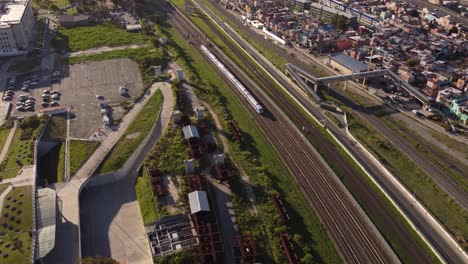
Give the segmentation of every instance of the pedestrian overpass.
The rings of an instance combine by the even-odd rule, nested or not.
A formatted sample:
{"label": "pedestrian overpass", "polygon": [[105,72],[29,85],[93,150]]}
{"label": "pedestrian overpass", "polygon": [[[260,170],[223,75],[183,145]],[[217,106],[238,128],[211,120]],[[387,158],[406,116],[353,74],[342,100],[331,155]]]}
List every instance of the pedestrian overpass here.
{"label": "pedestrian overpass", "polygon": [[340,75],[316,78],[316,76],[290,63],[285,65],[286,69],[286,73],[295,79],[303,89],[305,89],[307,93],[311,95],[316,99],[316,97],[320,98],[317,94],[317,90],[320,85],[328,84],[328,86],[333,82],[347,81],[351,80],[378,77],[387,77],[392,79],[399,88],[403,89],[425,105],[429,105],[435,102],[433,98],[423,93],[417,88],[411,85],[402,79],[401,79],[399,75],[389,70],[379,70],[356,73],[345,75]]}

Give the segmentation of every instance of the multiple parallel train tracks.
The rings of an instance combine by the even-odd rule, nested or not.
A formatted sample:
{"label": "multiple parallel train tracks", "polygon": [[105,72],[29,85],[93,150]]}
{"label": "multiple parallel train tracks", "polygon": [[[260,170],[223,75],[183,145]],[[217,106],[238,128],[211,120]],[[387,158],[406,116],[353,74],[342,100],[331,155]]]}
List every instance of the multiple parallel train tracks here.
{"label": "multiple parallel train tracks", "polygon": [[[392,251],[381,238],[336,177],[309,145],[304,138],[283,113],[281,113],[267,97],[257,91],[251,90],[251,92],[263,106],[265,114],[258,114],[250,105],[246,106],[256,121],[265,132],[291,170],[300,186],[324,225],[330,233],[337,248],[346,262],[353,263],[393,263],[398,261]],[[201,51],[200,44],[208,44],[206,40],[201,38],[202,34],[178,12],[171,12],[171,24],[188,37],[193,45]],[[256,86],[222,54],[215,49],[210,50],[239,80],[246,80],[242,82],[247,88]],[[290,104],[282,94],[277,97],[285,101],[282,106],[288,108],[289,114],[294,113],[292,119],[300,120],[304,118],[296,110],[292,110]],[[234,86],[226,75],[218,68],[219,73],[244,103],[249,104],[248,102]],[[259,75],[258,81],[265,87],[269,87],[274,94],[280,93],[263,75]],[[247,66],[256,72],[255,66],[246,62]],[[212,24],[206,23],[212,28]],[[193,38],[196,34],[199,38]],[[236,46],[231,49],[237,50]],[[226,40],[226,45],[230,42]]]}

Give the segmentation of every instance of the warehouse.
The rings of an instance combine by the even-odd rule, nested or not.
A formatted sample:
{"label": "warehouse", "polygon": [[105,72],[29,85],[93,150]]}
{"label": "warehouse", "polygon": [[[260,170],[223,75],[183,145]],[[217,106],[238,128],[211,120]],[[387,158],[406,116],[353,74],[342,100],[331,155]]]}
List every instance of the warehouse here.
{"label": "warehouse", "polygon": [[360,61],[350,57],[342,53],[335,53],[329,55],[328,65],[343,74],[350,74],[368,71],[368,66]]}

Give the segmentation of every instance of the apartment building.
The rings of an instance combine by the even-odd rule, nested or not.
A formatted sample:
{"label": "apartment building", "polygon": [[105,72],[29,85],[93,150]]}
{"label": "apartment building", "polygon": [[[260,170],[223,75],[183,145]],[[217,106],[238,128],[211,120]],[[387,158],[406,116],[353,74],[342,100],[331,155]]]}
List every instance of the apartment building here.
{"label": "apartment building", "polygon": [[18,55],[27,53],[30,42],[34,32],[34,24],[35,20],[31,4],[32,0],[12,0],[14,1],[0,2],[0,57]]}

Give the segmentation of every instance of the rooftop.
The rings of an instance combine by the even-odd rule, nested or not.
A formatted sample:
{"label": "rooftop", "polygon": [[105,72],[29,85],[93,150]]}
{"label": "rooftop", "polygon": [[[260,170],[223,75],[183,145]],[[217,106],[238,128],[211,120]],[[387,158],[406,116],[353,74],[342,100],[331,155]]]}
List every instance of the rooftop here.
{"label": "rooftop", "polygon": [[199,134],[197,129],[198,128],[192,125],[188,125],[188,126],[183,127],[183,131],[184,137],[185,139],[194,138],[199,138]]}
{"label": "rooftop", "polygon": [[17,0],[6,4],[3,10],[1,11],[0,16],[0,27],[2,26],[6,26],[9,24],[15,24],[20,23],[21,20],[25,11],[26,7],[28,4],[29,0]]}
{"label": "rooftop", "polygon": [[356,73],[368,70],[368,66],[360,61],[350,57],[342,53],[335,53],[330,55],[331,58],[342,65]]}
{"label": "rooftop", "polygon": [[208,202],[207,195],[205,191],[194,191],[188,194],[191,214],[194,214],[198,212],[204,211],[209,212],[210,210]]}
{"label": "rooftop", "polygon": [[322,9],[326,12],[340,15],[344,16],[349,19],[356,17],[356,16],[339,10],[326,6],[316,3],[311,3],[311,9],[313,8],[318,9]]}
{"label": "rooftop", "polygon": [[43,188],[38,190],[38,234],[38,253],[37,258],[43,258],[53,249],[55,245],[56,223],[56,191],[52,189],[48,188]]}

